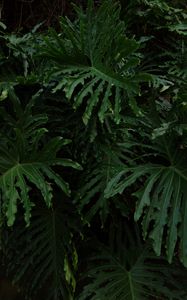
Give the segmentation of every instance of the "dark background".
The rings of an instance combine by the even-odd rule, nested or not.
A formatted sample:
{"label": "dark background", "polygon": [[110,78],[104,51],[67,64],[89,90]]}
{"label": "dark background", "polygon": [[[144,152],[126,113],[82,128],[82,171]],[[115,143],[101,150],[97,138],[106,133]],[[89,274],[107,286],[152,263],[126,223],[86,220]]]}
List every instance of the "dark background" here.
{"label": "dark background", "polygon": [[[21,30],[26,31],[32,28],[37,24],[44,21],[43,28],[51,26],[57,26],[58,22],[58,17],[61,15],[68,15],[69,17],[73,16],[72,1],[70,0],[10,0],[0,0],[1,14],[1,21],[7,25],[8,31],[19,31]],[[85,6],[87,2],[86,0],[74,0],[73,2],[79,5]]]}

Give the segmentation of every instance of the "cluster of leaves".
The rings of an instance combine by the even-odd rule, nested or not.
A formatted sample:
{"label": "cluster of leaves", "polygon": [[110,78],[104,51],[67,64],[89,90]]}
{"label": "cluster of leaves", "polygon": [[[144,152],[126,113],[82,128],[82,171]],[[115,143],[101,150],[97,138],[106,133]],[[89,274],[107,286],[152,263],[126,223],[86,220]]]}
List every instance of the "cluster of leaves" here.
{"label": "cluster of leaves", "polygon": [[1,256],[8,274],[18,285],[26,297],[44,297],[50,300],[76,300],[155,299],[186,299],[185,281],[187,262],[187,204],[187,101],[186,66],[187,58],[186,23],[187,13],[183,4],[161,0],[140,0],[122,1],[104,0],[97,6],[89,0],[86,10],[74,5],[76,18],[73,22],[68,17],[60,18],[60,31],[51,28],[48,32],[39,32],[40,25],[24,35],[7,34],[3,25],[1,34],[0,65],[0,196]]}

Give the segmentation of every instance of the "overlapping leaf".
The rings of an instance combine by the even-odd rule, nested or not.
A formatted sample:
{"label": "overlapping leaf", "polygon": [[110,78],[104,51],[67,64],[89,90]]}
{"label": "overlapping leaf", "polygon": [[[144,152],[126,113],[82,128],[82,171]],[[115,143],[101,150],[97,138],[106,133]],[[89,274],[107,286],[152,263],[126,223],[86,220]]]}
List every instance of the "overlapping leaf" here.
{"label": "overlapping leaf", "polygon": [[85,286],[83,291],[78,300],[85,300],[87,299],[94,300],[100,299],[105,300],[109,299],[114,300],[137,300],[152,299],[156,297],[167,299],[183,299],[186,295],[186,291],[180,291],[179,284],[177,282],[178,270],[172,267],[168,268],[167,264],[163,259],[155,257],[151,252],[148,246],[143,246],[140,241],[140,237],[136,236],[134,237],[133,229],[126,228],[125,232],[121,232],[120,221],[115,231],[113,223],[113,237],[112,244],[108,247],[100,245],[98,254],[91,259],[95,263],[89,269],[86,275],[88,276],[90,282]]}
{"label": "overlapping leaf", "polygon": [[[150,156],[159,158],[166,162],[166,165],[153,163],[141,163],[134,167],[126,167],[124,169],[111,179],[105,191],[105,197],[111,197],[118,193],[121,193],[126,189],[134,185],[138,180],[141,188],[133,194],[138,197],[138,199],[135,214],[135,220],[138,220],[143,217],[142,225],[144,237],[149,236],[153,241],[153,245],[155,252],[159,255],[161,254],[163,245],[165,245],[168,259],[170,263],[175,255],[178,240],[180,240],[179,246],[180,248],[180,258],[183,264],[187,267],[186,242],[185,232],[186,224],[186,208],[187,186],[186,151],[186,149],[178,149],[172,150],[175,142],[174,132],[172,132],[173,136],[169,135],[169,140],[164,133],[162,137],[157,137],[156,141],[151,151],[154,149],[154,153],[150,151]],[[141,150],[141,145],[139,149]]]}
{"label": "overlapping leaf", "polygon": [[64,90],[67,98],[75,103],[73,105],[76,110],[81,104],[85,105],[85,110],[83,116],[84,123],[87,124],[93,113],[97,113],[100,121],[104,122],[106,115],[111,114],[117,124],[121,119],[120,112],[129,106],[137,114],[142,114],[137,105],[135,98],[139,93],[139,81],[146,81],[152,79],[147,74],[139,73],[135,70],[139,62],[139,57],[137,51],[139,44],[133,39],[126,38],[124,31],[125,25],[120,19],[120,6],[112,1],[103,1],[103,2],[96,13],[93,7],[93,1],[89,1],[88,9],[85,13],[77,7],[78,21],[73,23],[67,18],[61,20],[61,26],[64,34],[58,34],[53,30],[51,30],[51,36],[45,39],[47,45],[41,49],[42,55],[51,59],[56,63],[56,67],[50,74],[49,79],[59,83],[54,87],[53,92],[60,90]]}
{"label": "overlapping leaf", "polygon": [[111,201],[104,196],[104,191],[108,183],[115,174],[119,172],[124,166],[122,161],[126,158],[125,154],[121,151],[120,147],[116,147],[111,145],[103,145],[100,146],[103,157],[102,162],[99,158],[99,161],[91,166],[88,171],[83,172],[80,182],[81,188],[78,190],[75,203],[76,202],[80,210],[83,214],[89,223],[95,215],[100,214],[101,221],[104,223],[105,222],[110,210],[110,203]]}
{"label": "overlapping leaf", "polygon": [[[72,244],[73,231],[77,230],[76,226],[77,226],[74,216],[73,208],[64,203],[67,201],[63,198],[63,209],[61,205],[54,209],[38,208],[33,211],[31,225],[25,229],[24,222],[20,221],[15,223],[11,231],[4,228],[4,239],[2,253],[7,265],[7,273],[13,277],[14,282],[22,282],[23,290],[28,297],[33,296],[41,289],[42,290],[41,294],[47,299],[52,300],[58,300],[63,299],[72,300],[75,285],[74,272],[77,264],[76,251]],[[47,294],[45,294],[45,288],[48,284]]]}
{"label": "overlapping leaf", "polygon": [[30,196],[30,190],[34,187],[40,192],[47,206],[51,206],[53,195],[53,184],[56,184],[65,194],[70,195],[70,190],[68,184],[53,170],[53,166],[57,165],[67,167],[79,168],[80,166],[76,163],[68,159],[58,158],[57,154],[66,142],[60,137],[56,137],[49,139],[46,138],[47,129],[43,126],[47,121],[47,116],[44,114],[33,114],[32,111],[33,102],[31,101],[23,112],[19,104],[19,99],[15,96],[15,108],[16,112],[19,116],[19,119],[15,118],[7,113],[2,106],[1,114],[2,118],[6,121],[4,126],[7,133],[7,137],[3,136],[3,132],[1,132],[0,155],[0,178],[1,200],[1,205],[7,217],[7,221],[10,226],[14,223],[17,210],[18,203],[22,202],[25,212],[25,220],[28,225],[31,214],[33,203]]}

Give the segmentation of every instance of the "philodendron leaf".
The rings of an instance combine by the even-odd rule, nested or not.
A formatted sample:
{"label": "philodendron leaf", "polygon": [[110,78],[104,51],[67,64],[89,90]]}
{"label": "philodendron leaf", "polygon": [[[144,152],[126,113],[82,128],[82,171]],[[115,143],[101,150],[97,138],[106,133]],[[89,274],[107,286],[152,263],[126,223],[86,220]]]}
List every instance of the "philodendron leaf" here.
{"label": "philodendron leaf", "polygon": [[[3,256],[6,260],[8,272],[16,283],[22,282],[24,285],[24,292],[28,298],[34,297],[40,288],[46,288],[46,282],[50,281],[45,298],[47,300],[73,299],[73,294],[75,289],[74,268],[72,261],[70,257],[74,255],[73,250],[70,246],[72,243],[73,231],[79,229],[74,227],[74,213],[71,205],[64,198],[62,203],[58,203],[58,209],[51,208],[51,209],[46,208],[40,209],[37,207],[33,209],[30,227],[25,227],[22,219],[15,223],[11,230],[6,228],[6,232],[3,237],[4,241],[3,246]],[[17,251],[12,251],[15,247]],[[62,194],[59,198],[63,198]]]}
{"label": "philodendron leaf", "polygon": [[[114,238],[109,248],[103,245],[97,245],[98,250],[96,255],[90,258],[89,270],[83,275],[83,279],[86,283],[83,288],[83,291],[77,299],[80,300],[108,300],[106,299],[115,300],[148,300],[153,298],[164,299],[183,299],[187,293],[179,288],[180,284],[177,277],[178,271],[175,267],[167,265],[165,260],[154,256],[149,247],[141,244],[139,235],[135,237],[131,226],[131,230],[127,227],[123,233],[121,231],[121,224],[120,222],[116,225],[116,229],[113,234]],[[112,230],[114,230],[114,225],[113,223]]]}
{"label": "philodendron leaf", "polygon": [[129,106],[136,115],[143,113],[137,103],[136,98],[140,93],[139,83],[152,80],[148,74],[135,71],[140,61],[137,52],[140,44],[134,40],[127,37],[124,32],[125,25],[120,16],[120,9],[119,4],[111,0],[104,0],[98,10],[94,8],[93,0],[86,13],[80,9],[76,9],[78,16],[78,20],[75,24],[67,18],[61,18],[62,34],[57,34],[54,30],[50,31],[50,37],[45,38],[45,47],[41,49],[42,55],[49,58],[55,63],[54,72],[51,71],[50,80],[57,82],[56,86],[52,89],[54,93],[60,90],[64,91],[68,100],[72,103],[75,110],[84,105],[83,122],[87,125],[93,114],[97,114],[100,122],[103,123],[109,114],[118,125],[122,117],[121,112]]}
{"label": "philodendron leaf", "polygon": [[62,192],[69,196],[70,192],[69,184],[54,170],[54,166],[69,167],[76,169],[80,169],[81,168],[79,164],[69,159],[58,157],[58,154],[67,142],[61,137],[47,138],[48,142],[42,143],[46,137],[47,129],[43,127],[47,121],[45,114],[34,115],[32,112],[32,103],[30,102],[27,106],[24,113],[20,107],[17,111],[19,114],[19,123],[15,120],[4,110],[2,110],[2,117],[6,118],[7,131],[11,132],[13,138],[5,139],[0,142],[0,179],[1,203],[2,211],[6,214],[8,226],[13,226],[16,217],[17,207],[20,202],[24,209],[24,213],[26,224],[29,225],[31,215],[31,211],[34,204],[31,198],[31,193],[33,193],[33,189],[37,189],[40,193],[47,207],[51,207],[52,203],[54,184],[60,188]]}
{"label": "philodendron leaf", "polygon": [[181,166],[171,167],[173,166],[166,167],[159,165],[145,165],[127,169],[118,174],[109,182],[105,192],[105,197],[111,197],[118,193],[122,193],[125,189],[131,186],[139,179],[146,176],[147,178],[142,188],[134,194],[138,199],[134,216],[136,221],[143,217],[142,225],[144,238],[149,237],[153,240],[153,247],[157,255],[161,254],[162,245],[165,243],[167,255],[169,262],[172,262],[178,240],[180,240],[179,244],[180,246],[180,258],[183,264],[187,267],[187,255],[184,246],[187,240],[184,233],[186,221],[185,220],[185,202],[187,191],[187,176],[186,169]]}

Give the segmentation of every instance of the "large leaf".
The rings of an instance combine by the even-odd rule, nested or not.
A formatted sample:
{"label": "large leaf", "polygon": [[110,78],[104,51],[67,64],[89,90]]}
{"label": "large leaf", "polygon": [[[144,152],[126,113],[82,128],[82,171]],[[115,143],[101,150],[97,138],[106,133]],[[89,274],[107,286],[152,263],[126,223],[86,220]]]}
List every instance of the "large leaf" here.
{"label": "large leaf", "polygon": [[77,193],[76,200],[78,207],[85,217],[85,218],[89,223],[95,215],[100,214],[101,221],[104,223],[109,213],[112,199],[107,199],[104,195],[104,191],[108,183],[114,175],[120,171],[124,166],[122,162],[126,157],[119,147],[109,144],[111,145],[102,145],[96,150],[100,151],[100,156],[97,162],[95,162],[90,166],[88,170],[85,170],[80,178],[80,187]]}
{"label": "large leaf", "polygon": [[134,300],[157,299],[182,299],[186,296],[186,291],[180,291],[180,285],[177,280],[179,275],[177,268],[169,267],[163,259],[155,257],[151,252],[148,245],[143,246],[137,233],[134,235],[133,230],[126,227],[125,232],[121,231],[121,226],[119,221],[114,228],[114,224],[112,224],[112,230],[110,230],[110,235],[112,231],[112,237],[110,247],[107,247],[103,245],[98,246],[98,252],[99,254],[92,258],[93,263],[90,267],[89,270],[84,278],[87,276],[90,283],[86,284],[82,293],[78,299],[83,300],[89,299],[92,300],[103,300],[107,299],[114,300]]}
{"label": "large leaf", "polygon": [[66,199],[63,199],[63,209],[61,205],[53,209],[39,208],[35,209],[33,213],[30,226],[25,228],[23,220],[17,220],[12,229],[8,229],[4,227],[4,233],[2,245],[2,249],[3,257],[7,267],[7,273],[14,281],[22,286],[23,291],[28,297],[33,296],[38,293],[38,290],[41,290],[39,297],[45,297],[45,299],[54,300],[73,300],[72,296],[75,289],[75,285],[74,272],[76,268],[77,260],[77,256],[75,248],[72,241],[73,232],[78,229],[75,219],[73,207],[66,203]]}
{"label": "large leaf", "polygon": [[56,62],[56,66],[53,71],[48,72],[50,80],[59,84],[54,87],[53,92],[60,90],[64,90],[67,98],[75,103],[73,105],[76,110],[82,104],[86,104],[83,119],[86,125],[96,109],[100,121],[104,122],[106,115],[111,114],[117,124],[121,119],[120,112],[129,105],[135,113],[140,114],[141,112],[136,103],[135,98],[139,93],[139,82],[152,79],[145,74],[139,74],[136,68],[139,63],[139,56],[136,51],[140,45],[133,39],[127,38],[124,33],[125,25],[120,19],[120,10],[119,5],[110,0],[103,2],[96,12],[93,6],[93,1],[89,1],[88,9],[85,13],[77,7],[78,21],[73,23],[67,18],[61,19],[61,26],[64,34],[58,34],[53,30],[51,30],[51,36],[45,39],[46,45],[41,50],[41,55],[49,58]]}
{"label": "large leaf", "polygon": [[[144,237],[149,236],[153,241],[153,246],[156,253],[160,255],[162,250],[162,246],[165,245],[168,259],[171,263],[177,249],[178,242],[180,239],[179,246],[180,250],[179,255],[183,264],[187,267],[186,238],[186,208],[187,186],[186,147],[178,145],[176,146],[177,139],[175,131],[169,132],[166,130],[154,138],[152,147],[147,145],[144,146],[150,159],[143,163],[139,160],[137,166],[125,168],[110,180],[105,191],[105,197],[111,197],[118,193],[122,193],[125,189],[130,188],[133,194],[138,198],[135,214],[135,221],[143,217],[142,225]],[[139,189],[134,193],[134,186],[139,181]],[[158,162],[163,160],[162,164],[152,163],[156,156]],[[142,152],[142,146],[137,144],[138,150]]]}
{"label": "large leaf", "polygon": [[[0,148],[0,179],[1,203],[2,211],[6,214],[8,225],[11,226],[14,222],[17,210],[17,205],[21,202],[24,208],[25,214],[25,220],[28,225],[33,204],[30,195],[30,191],[37,189],[41,194],[47,206],[50,207],[52,202],[53,194],[53,188],[54,182],[65,194],[69,195],[70,193],[69,185],[65,182],[59,174],[53,170],[53,166],[57,165],[67,167],[79,168],[80,166],[69,159],[65,159],[57,156],[57,154],[62,148],[66,142],[62,137],[47,138],[46,134],[47,130],[44,126],[47,121],[47,116],[44,114],[33,114],[32,110],[33,100],[27,105],[24,112],[21,107],[18,98],[15,98],[15,103],[14,107],[16,111],[17,117],[10,116],[2,106],[0,113],[5,122],[4,125],[2,121],[2,128],[0,132],[1,139]],[[3,132],[8,132],[6,137]]]}

